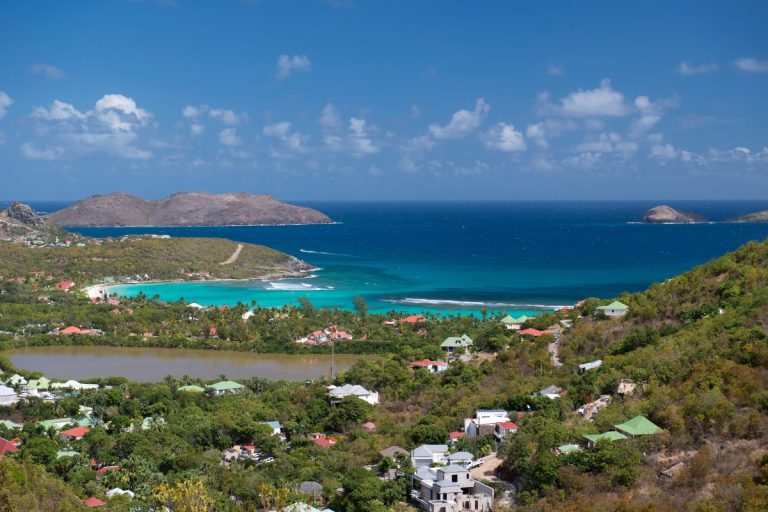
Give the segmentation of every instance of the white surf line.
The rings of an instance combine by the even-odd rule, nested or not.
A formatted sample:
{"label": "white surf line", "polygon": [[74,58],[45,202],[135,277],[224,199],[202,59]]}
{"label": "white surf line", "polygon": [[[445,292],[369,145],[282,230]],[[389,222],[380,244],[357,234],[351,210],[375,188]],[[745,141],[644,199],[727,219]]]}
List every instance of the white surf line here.
{"label": "white surf line", "polygon": [[220,265],[227,265],[234,264],[237,260],[244,246],[243,244],[238,244],[236,249],[235,250],[229,258],[223,262],[220,263]]}

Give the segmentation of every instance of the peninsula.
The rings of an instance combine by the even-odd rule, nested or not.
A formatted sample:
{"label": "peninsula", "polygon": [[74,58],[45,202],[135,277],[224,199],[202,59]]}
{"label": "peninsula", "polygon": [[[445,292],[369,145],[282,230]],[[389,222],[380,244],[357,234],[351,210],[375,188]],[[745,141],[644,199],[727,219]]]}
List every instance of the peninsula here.
{"label": "peninsula", "polygon": [[671,207],[667,205],[660,205],[646,211],[642,219],[643,223],[692,223],[707,222],[706,218],[694,212],[684,212]]}
{"label": "peninsula", "polygon": [[768,222],[768,210],[764,210],[739,216],[728,220],[728,222],[746,223],[747,222]]}
{"label": "peninsula", "polygon": [[267,195],[254,195],[247,193],[236,193],[214,194],[202,192],[177,193],[160,200],[149,200],[125,193],[117,192],[104,195],[94,195],[61,210],[51,213],[48,217],[58,225],[78,227],[155,226],[203,226],[248,225],[315,224],[332,223],[331,218],[316,210],[284,203]]}

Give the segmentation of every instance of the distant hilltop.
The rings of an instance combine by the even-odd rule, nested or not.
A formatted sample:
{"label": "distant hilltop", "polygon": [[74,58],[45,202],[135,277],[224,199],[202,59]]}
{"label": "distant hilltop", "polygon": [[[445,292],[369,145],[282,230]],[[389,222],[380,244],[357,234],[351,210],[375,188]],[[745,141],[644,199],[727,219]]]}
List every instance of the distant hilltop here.
{"label": "distant hilltop", "polygon": [[214,194],[202,192],[178,193],[161,200],[147,200],[130,194],[117,192],[105,195],[95,195],[48,215],[54,223],[64,226],[97,227],[134,226],[143,227],[166,226],[270,225],[289,224],[319,224],[332,222],[328,216],[314,209],[286,204],[267,195],[254,195],[247,193],[236,193]]}
{"label": "distant hilltop", "polygon": [[660,205],[646,211],[642,218],[642,222],[647,223],[690,223],[707,222],[706,218],[694,212],[686,212],[680,211],[667,205]]}
{"label": "distant hilltop", "polygon": [[[709,222],[706,218],[695,212],[686,212],[678,210],[667,205],[660,205],[646,211],[642,219],[643,223],[668,223],[679,224],[698,223]],[[719,221],[717,222],[739,223],[762,222],[768,222],[768,210],[764,210],[735,217]]]}

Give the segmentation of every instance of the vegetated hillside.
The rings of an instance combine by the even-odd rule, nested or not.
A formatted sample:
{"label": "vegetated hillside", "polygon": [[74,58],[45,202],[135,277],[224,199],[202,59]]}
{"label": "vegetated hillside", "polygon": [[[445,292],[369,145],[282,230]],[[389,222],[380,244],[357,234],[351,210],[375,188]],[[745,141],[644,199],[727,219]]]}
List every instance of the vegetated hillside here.
{"label": "vegetated hillside", "polygon": [[0,457],[0,509],[4,512],[70,512],[87,510],[72,492],[60,481],[45,472],[45,467],[29,462],[16,461],[7,457]]}
{"label": "vegetated hillside", "polygon": [[[566,363],[557,383],[568,389],[568,398],[576,406],[615,392],[619,379],[633,379],[642,391],[622,399],[614,395],[613,403],[599,412],[593,423],[567,417],[539,419],[537,424],[525,423],[505,451],[508,474],[520,484],[519,500],[534,510],[622,509],[627,510],[768,510],[768,346],[768,242],[747,244],[734,252],[639,293],[620,297],[629,307],[628,316],[618,319],[592,318],[596,300],[588,300],[580,312],[588,317],[562,337],[560,354]],[[551,448],[576,439],[584,432],[604,432],[641,413],[666,430],[663,434],[562,457],[551,456]],[[575,364],[601,357],[604,365],[581,376],[574,375]],[[671,476],[661,475],[674,466]]]}
{"label": "vegetated hillside", "polygon": [[[479,409],[506,409],[520,428],[498,450],[505,482],[493,481],[498,497],[511,485],[520,511],[762,511],[768,509],[768,468],[766,422],[768,415],[768,242],[748,244],[737,251],[641,293],[620,297],[631,309],[627,317],[616,319],[594,316],[594,307],[605,300],[590,299],[579,309],[535,318],[529,325],[544,327],[567,317],[575,324],[561,339],[564,367],[552,368],[547,350],[549,335],[527,340],[502,327],[497,318],[434,318],[413,326],[382,327],[383,316],[321,310],[302,304],[301,311],[259,309],[246,323],[239,317],[246,307],[200,312],[201,323],[219,325],[220,345],[239,336],[234,326],[284,340],[331,323],[347,327],[358,337],[382,329],[375,339],[397,343],[395,353],[362,361],[334,379],[335,384],[354,383],[381,392],[381,404],[373,407],[351,397],[335,407],[328,402],[325,378],[314,382],[269,382],[257,377],[239,380],[248,388],[239,396],[215,397],[178,392],[179,385],[204,384],[198,379],[169,377],[156,384],[129,383],[117,378],[101,381],[114,387],[67,398],[54,405],[36,401],[0,410],[0,417],[25,424],[19,457],[40,457],[47,433],[33,427],[38,419],[77,414],[80,406],[89,406],[109,425],[96,427],[81,441],[56,443],[82,454],[46,463],[49,473],[59,475],[81,497],[101,497],[116,484],[136,492],[132,505],[154,508],[174,503],[157,491],[172,486],[189,487],[220,511],[269,510],[309,499],[295,491],[301,481],[318,481],[324,488],[317,504],[341,512],[406,510],[410,464],[402,462],[403,479],[383,482],[378,474],[395,464],[379,456],[381,448],[397,445],[409,450],[423,443],[441,444]],[[566,443],[584,443],[581,435],[605,432],[641,413],[664,429],[663,433],[615,442],[598,442],[597,448],[559,456],[554,449]],[[409,367],[408,361],[439,357],[441,338],[466,332],[472,336],[479,354],[473,362],[452,362],[447,370],[435,374]],[[135,315],[111,315],[105,305],[81,304],[121,322],[137,317],[148,323],[181,318],[179,304],[148,304],[145,299],[130,299]],[[233,445],[252,443],[274,460],[263,464],[221,464],[221,451]],[[480,458],[496,448],[492,436],[459,439],[455,448]],[[612,403],[599,411],[592,422],[583,417],[575,409],[603,394],[612,395]],[[59,315],[61,306],[30,297],[14,311],[46,311]],[[155,429],[126,431],[124,426],[158,414],[168,423]],[[89,463],[90,458],[122,467],[119,473],[97,476]],[[332,448],[321,448],[306,437],[312,432],[326,432],[338,441]],[[290,443],[283,443],[258,422],[280,420]],[[632,379],[639,385],[635,393],[623,398],[615,393],[620,379]],[[568,392],[553,400],[532,394],[553,383]],[[580,376],[574,371],[576,364],[600,357],[605,364]],[[376,423],[375,434],[359,428],[367,420]],[[0,359],[6,373],[25,372]],[[13,337],[5,345],[27,343],[29,338]],[[136,332],[157,330],[142,325]],[[76,337],[58,343],[79,342]],[[71,301],[83,300],[61,293]]]}
{"label": "vegetated hillside", "polygon": [[235,252],[240,244],[225,239],[195,238],[177,238],[163,239],[135,237],[114,241],[106,241],[101,245],[90,245],[83,247],[49,248],[31,249],[0,241],[0,276],[25,276],[32,271],[41,270],[58,278],[73,279],[78,285],[95,281],[107,276],[147,276],[151,279],[183,279],[185,272],[209,272],[211,278],[257,278],[267,276],[293,275],[307,267],[304,263],[284,253],[260,245],[244,244],[235,262],[224,264]]}
{"label": "vegetated hillside", "polygon": [[195,193],[178,193],[157,201],[148,200],[124,193],[91,196],[68,207],[50,214],[49,218],[62,226],[194,226],[276,224],[298,224],[331,223],[330,219],[322,213],[313,209],[288,204],[266,195],[254,195],[246,193],[215,194],[199,192]]}

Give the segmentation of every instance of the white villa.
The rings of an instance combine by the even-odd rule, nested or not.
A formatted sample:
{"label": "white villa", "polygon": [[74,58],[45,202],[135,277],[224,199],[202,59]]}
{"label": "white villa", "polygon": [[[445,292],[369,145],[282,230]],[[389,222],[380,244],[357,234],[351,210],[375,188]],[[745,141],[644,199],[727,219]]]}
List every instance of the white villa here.
{"label": "white villa", "polygon": [[0,385],[0,404],[5,406],[12,405],[18,402],[19,398],[14,389],[4,385]]}
{"label": "white villa", "polygon": [[448,464],[448,455],[449,449],[447,445],[434,445],[424,444],[414,449],[411,453],[412,462],[415,468],[425,467],[429,467],[435,464]]}
{"label": "white villa", "polygon": [[477,410],[475,418],[465,418],[464,423],[464,431],[468,437],[475,437],[493,434],[495,429],[496,424],[511,421],[506,410]]}
{"label": "white villa", "polygon": [[371,404],[371,405],[375,405],[379,403],[379,393],[367,390],[367,389],[359,385],[346,384],[340,387],[334,386],[329,386],[328,388],[332,403],[337,403],[347,396],[354,396]]}
{"label": "white villa", "polygon": [[413,477],[415,483],[419,484],[419,489],[411,491],[411,498],[421,510],[428,512],[458,512],[462,511],[481,512],[492,511],[494,492],[492,488],[472,479],[467,468],[452,464],[447,466],[435,468],[423,467],[419,468]]}

